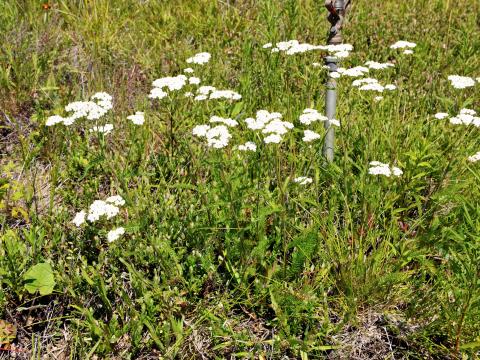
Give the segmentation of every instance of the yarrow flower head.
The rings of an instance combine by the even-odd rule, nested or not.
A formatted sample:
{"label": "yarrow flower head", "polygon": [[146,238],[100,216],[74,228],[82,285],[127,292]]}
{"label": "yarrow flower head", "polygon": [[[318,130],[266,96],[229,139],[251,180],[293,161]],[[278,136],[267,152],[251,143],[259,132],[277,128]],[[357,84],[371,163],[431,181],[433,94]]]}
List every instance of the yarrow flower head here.
{"label": "yarrow flower head", "polygon": [[458,115],[455,116],[450,118],[450,123],[454,125],[472,125],[476,127],[480,127],[480,117],[475,116],[477,112],[471,109],[461,109]]}
{"label": "yarrow flower head", "polygon": [[78,228],[80,226],[87,220],[92,223],[99,220],[100,218],[104,216],[108,219],[110,219],[117,215],[120,211],[119,206],[123,206],[125,203],[124,199],[118,195],[108,197],[105,201],[101,200],[95,200],[90,206],[87,213],[83,210],[77,213],[72,221]]}
{"label": "yarrow flower head", "polygon": [[392,84],[389,84],[384,86],[379,83],[377,79],[371,78],[363,78],[365,79],[360,79],[353,81],[352,86],[357,87],[362,91],[374,91],[382,93],[385,90],[395,90],[396,86]]}
{"label": "yarrow flower head", "polygon": [[212,116],[210,119],[210,123],[222,123],[227,126],[230,127],[235,127],[239,124],[238,123],[237,121],[230,118],[224,118],[217,116]]}
{"label": "yarrow flower head", "polygon": [[112,242],[116,240],[122,235],[125,233],[125,229],[122,227],[118,227],[120,228],[117,228],[108,232],[107,237],[107,241],[111,243]]}
{"label": "yarrow flower head", "polygon": [[386,69],[390,67],[394,67],[394,64],[390,63],[381,63],[373,61],[368,61],[364,64],[367,66],[371,69],[377,70]]}
{"label": "yarrow flower head", "polygon": [[448,113],[440,112],[438,114],[437,112],[434,116],[436,119],[441,120],[446,118],[450,115]]}
{"label": "yarrow flower head", "polygon": [[321,138],[320,134],[317,133],[310,130],[305,130],[304,132],[304,136],[302,140],[305,142],[311,142],[313,141]]}
{"label": "yarrow flower head", "polygon": [[59,123],[62,123],[67,126],[72,125],[77,120],[81,118],[87,118],[87,120],[98,120],[113,108],[112,97],[108,94],[104,92],[98,92],[91,96],[90,101],[77,101],[70,103],[65,107],[65,111],[72,114],[66,117],[63,117],[59,115],[54,115],[49,117],[46,122],[45,126],[52,126]]}
{"label": "yarrow flower head", "polygon": [[249,141],[242,145],[239,145],[237,148],[238,150],[243,151],[250,151],[255,152],[257,149],[257,147],[255,143]]}
{"label": "yarrow flower head", "polygon": [[224,147],[228,145],[229,141],[232,137],[228,130],[228,128],[224,125],[220,125],[213,127],[208,126],[210,125],[198,125],[194,127],[192,132],[194,136],[203,137],[207,138],[207,146],[219,149]]}
{"label": "yarrow flower head", "polygon": [[417,44],[412,42],[404,41],[398,41],[389,47],[392,49],[400,49],[411,48],[415,48]]}
{"label": "yarrow flower head", "polygon": [[294,182],[299,184],[300,185],[305,185],[309,184],[313,182],[312,178],[308,177],[305,177],[301,176],[303,177],[298,177],[293,180]]}
{"label": "yarrow flower head", "polygon": [[288,55],[292,55],[300,53],[304,53],[309,51],[318,50],[322,50],[327,51],[334,54],[334,56],[342,58],[348,56],[349,52],[353,50],[353,46],[349,44],[329,45],[314,45],[307,43],[301,43],[297,40],[291,40],[279,42],[274,45],[270,43],[265,44],[263,48],[267,49],[271,49],[272,53],[284,52]]}
{"label": "yarrow flower head", "polygon": [[105,136],[113,131],[113,124],[106,124],[103,126],[93,126],[90,130],[89,128],[89,132],[94,132],[103,133]]}
{"label": "yarrow flower head", "polygon": [[387,177],[394,176],[398,177],[402,175],[403,171],[397,167],[391,166],[388,164],[382,163],[377,161],[373,161],[371,162],[370,163],[370,167],[368,171],[369,174],[374,175],[383,175]]}
{"label": "yarrow flower head", "polygon": [[211,54],[207,52],[200,52],[202,53],[198,53],[192,57],[189,58],[185,61],[188,63],[192,63],[202,65],[208,63],[211,57]]}
{"label": "yarrow flower head", "polygon": [[472,162],[476,162],[480,161],[480,151],[475,154],[469,157],[468,156],[468,161]]}
{"label": "yarrow flower head", "polygon": [[448,76],[448,80],[450,81],[452,86],[456,89],[463,89],[468,87],[472,87],[475,85],[475,81],[473,78],[464,76],[454,75],[450,75],[452,76]]}
{"label": "yarrow flower head", "polygon": [[363,76],[370,71],[367,67],[359,66],[355,66],[357,67],[350,68],[348,69],[340,67],[337,69],[337,73],[341,74],[342,76],[357,77]]}
{"label": "yarrow flower head", "polygon": [[174,91],[181,90],[186,84],[188,79],[186,75],[181,74],[174,77],[165,77],[157,79],[152,82],[153,88],[149,94],[149,98],[156,99],[162,99],[168,95],[167,89],[170,91]]}
{"label": "yarrow flower head", "polygon": [[126,118],[130,120],[136,125],[143,125],[145,120],[144,117],[144,113],[142,112],[137,112],[133,115],[131,115]]}
{"label": "yarrow flower head", "polygon": [[321,114],[315,109],[312,109],[308,108],[304,110],[302,115],[300,115],[299,119],[300,123],[307,125],[309,125],[313,122],[318,121],[325,121],[329,119],[325,116]]}
{"label": "yarrow flower head", "polygon": [[275,143],[277,144],[281,142],[282,141],[282,137],[280,135],[276,134],[272,134],[264,138],[264,142],[267,144],[271,143]]}
{"label": "yarrow flower head", "polygon": [[259,130],[263,129],[269,121],[278,120],[282,118],[282,114],[277,112],[273,112],[271,113],[266,110],[258,110],[256,114],[256,118],[249,118],[245,119],[248,128],[252,130]]}

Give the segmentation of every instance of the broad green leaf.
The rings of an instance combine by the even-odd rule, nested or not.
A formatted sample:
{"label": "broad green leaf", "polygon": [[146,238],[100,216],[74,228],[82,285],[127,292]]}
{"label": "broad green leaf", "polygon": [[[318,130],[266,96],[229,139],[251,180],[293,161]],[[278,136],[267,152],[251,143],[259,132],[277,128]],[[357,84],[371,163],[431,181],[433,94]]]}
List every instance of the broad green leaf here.
{"label": "broad green leaf", "polygon": [[24,275],[25,285],[26,290],[32,294],[38,291],[42,295],[48,295],[52,293],[55,285],[55,281],[52,268],[50,264],[46,263],[40,263],[30,268]]}

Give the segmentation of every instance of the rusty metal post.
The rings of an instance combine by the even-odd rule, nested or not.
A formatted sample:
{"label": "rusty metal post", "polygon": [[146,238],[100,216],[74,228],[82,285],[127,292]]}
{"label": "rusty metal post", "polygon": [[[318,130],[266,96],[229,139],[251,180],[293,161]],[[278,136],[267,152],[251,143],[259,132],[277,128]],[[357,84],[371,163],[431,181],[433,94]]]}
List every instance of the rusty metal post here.
{"label": "rusty metal post", "polygon": [[[326,115],[328,118],[324,125],[326,130],[326,135],[323,150],[323,154],[328,163],[333,162],[334,154],[335,132],[330,120],[335,119],[337,96],[337,84],[335,79],[330,76],[327,81],[326,106]],[[328,19],[331,25],[327,41],[328,45],[338,45],[343,43],[343,39],[341,31],[345,15],[346,9],[351,2],[348,0],[325,0],[325,6],[329,12]],[[328,56],[324,59],[329,72],[329,73],[336,72],[338,60],[336,56]]]}

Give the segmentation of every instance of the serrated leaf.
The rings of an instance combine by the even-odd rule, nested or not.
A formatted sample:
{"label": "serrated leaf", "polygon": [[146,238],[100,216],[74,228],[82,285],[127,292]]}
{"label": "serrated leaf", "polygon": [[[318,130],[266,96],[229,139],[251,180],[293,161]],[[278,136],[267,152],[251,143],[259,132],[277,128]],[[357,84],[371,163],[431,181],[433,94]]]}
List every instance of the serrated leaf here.
{"label": "serrated leaf", "polygon": [[29,292],[33,294],[37,291],[42,295],[48,295],[52,293],[55,285],[55,281],[52,268],[50,264],[46,263],[40,263],[30,268],[24,275],[25,285],[25,289]]}

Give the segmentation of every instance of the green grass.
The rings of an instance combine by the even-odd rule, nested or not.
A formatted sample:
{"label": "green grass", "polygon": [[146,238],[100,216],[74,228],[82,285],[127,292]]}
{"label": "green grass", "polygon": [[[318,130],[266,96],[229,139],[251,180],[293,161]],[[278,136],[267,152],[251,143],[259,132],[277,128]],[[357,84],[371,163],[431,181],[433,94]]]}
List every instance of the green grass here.
{"label": "green grass", "polygon": [[[396,68],[369,73],[384,83],[396,83],[398,90],[384,93],[382,102],[373,102],[374,95],[351,87],[349,79],[339,79],[338,114],[343,126],[337,131],[335,162],[327,166],[322,158],[322,140],[309,146],[301,141],[305,128],[297,119],[308,106],[324,111],[326,72],[311,63],[323,61],[320,51],[290,56],[269,54],[261,45],[289,39],[324,45],[328,26],[323,1],[303,0],[214,1],[210,0],[140,1],[91,0],[52,1],[50,10],[43,10],[41,1],[0,1],[0,275],[0,319],[18,327],[14,344],[27,358],[42,359],[62,352],[72,359],[199,358],[328,358],[479,358],[480,343],[480,167],[466,159],[480,150],[477,127],[455,126],[431,116],[439,111],[455,114],[464,107],[480,111],[480,86],[456,91],[446,78],[453,74],[480,77],[480,5],[474,1],[354,1],[344,32],[344,39],[356,48],[342,66],[362,65],[366,60],[393,61]],[[189,57],[202,50],[213,54],[209,64],[194,67],[203,84],[240,92],[243,100],[196,102],[178,95],[160,101],[147,99],[153,79],[181,74]],[[87,99],[97,91],[106,91],[114,97],[114,108],[100,122],[114,124],[115,130],[105,137],[88,134],[86,119],[70,127],[44,125],[48,116],[61,113],[68,102]],[[280,145],[262,143],[261,136],[247,129],[243,120],[261,109],[277,111],[296,126]],[[207,123],[212,114],[239,120],[229,147],[215,151],[190,133],[195,125]],[[70,221],[95,200],[118,194],[127,201],[116,218],[77,228]],[[51,263],[55,282],[53,294],[29,293],[24,276],[36,263]],[[399,179],[368,175],[369,162],[374,160],[395,164],[405,172]],[[410,57],[388,47],[399,39],[418,43]],[[239,156],[233,146],[255,139],[259,151]],[[116,225],[125,227],[126,235],[109,244],[105,233]],[[145,124],[137,127],[125,118],[136,111],[145,111]],[[292,182],[298,176],[311,176],[314,183],[303,187]],[[309,128],[324,135],[323,124],[315,123]]]}

